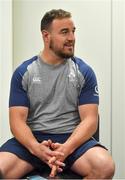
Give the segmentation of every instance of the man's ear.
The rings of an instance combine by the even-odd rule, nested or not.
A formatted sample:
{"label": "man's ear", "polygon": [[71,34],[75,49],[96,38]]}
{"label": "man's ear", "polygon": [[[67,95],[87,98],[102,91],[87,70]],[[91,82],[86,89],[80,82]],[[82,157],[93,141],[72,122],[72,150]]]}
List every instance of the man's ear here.
{"label": "man's ear", "polygon": [[48,42],[49,41],[50,33],[48,31],[44,30],[43,29],[42,34],[43,38],[45,42]]}

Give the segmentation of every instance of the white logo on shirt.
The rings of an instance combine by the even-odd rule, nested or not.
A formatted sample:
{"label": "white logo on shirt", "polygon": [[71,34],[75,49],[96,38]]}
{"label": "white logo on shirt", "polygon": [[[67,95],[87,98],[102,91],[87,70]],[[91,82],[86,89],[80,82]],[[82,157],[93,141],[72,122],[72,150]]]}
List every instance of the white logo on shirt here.
{"label": "white logo on shirt", "polygon": [[98,96],[99,94],[98,90],[98,86],[96,84],[95,88],[95,92],[94,96]]}
{"label": "white logo on shirt", "polygon": [[41,78],[39,77],[33,77],[33,82],[39,83],[41,80]]}
{"label": "white logo on shirt", "polygon": [[70,81],[73,82],[75,81],[75,73],[71,72],[70,73],[68,76]]}

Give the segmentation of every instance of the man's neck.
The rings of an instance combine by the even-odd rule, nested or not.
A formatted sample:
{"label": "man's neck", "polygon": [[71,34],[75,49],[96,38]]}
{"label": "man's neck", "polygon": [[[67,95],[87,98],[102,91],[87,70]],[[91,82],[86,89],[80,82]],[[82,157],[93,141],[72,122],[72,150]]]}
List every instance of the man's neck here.
{"label": "man's neck", "polygon": [[60,64],[64,62],[64,59],[58,57],[52,53],[50,52],[48,52],[44,50],[41,52],[40,51],[40,56],[43,61],[48,64],[52,65],[56,65]]}

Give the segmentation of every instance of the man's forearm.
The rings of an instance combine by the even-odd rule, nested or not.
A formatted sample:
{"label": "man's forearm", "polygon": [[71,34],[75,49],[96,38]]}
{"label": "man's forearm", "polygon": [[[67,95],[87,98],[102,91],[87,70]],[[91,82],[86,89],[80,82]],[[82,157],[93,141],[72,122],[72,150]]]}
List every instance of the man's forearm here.
{"label": "man's forearm", "polygon": [[23,145],[32,153],[34,153],[34,149],[38,143],[36,139],[32,133],[32,132],[28,126],[25,122],[18,119],[18,125],[13,122],[11,125],[11,129],[12,133],[17,140]]}
{"label": "man's forearm", "polygon": [[31,152],[33,153],[34,150],[38,143],[31,130],[27,124],[27,123],[28,109],[27,107],[21,107],[23,106],[18,107],[18,106],[16,107],[11,107],[9,110],[9,114],[10,126],[12,133],[17,140]]}
{"label": "man's forearm", "polygon": [[93,123],[91,120],[87,119],[83,121],[76,127],[76,128],[66,142],[64,143],[66,147],[69,150],[70,154],[77,148],[91,137],[95,132],[97,128],[97,122],[96,124],[94,120]]}

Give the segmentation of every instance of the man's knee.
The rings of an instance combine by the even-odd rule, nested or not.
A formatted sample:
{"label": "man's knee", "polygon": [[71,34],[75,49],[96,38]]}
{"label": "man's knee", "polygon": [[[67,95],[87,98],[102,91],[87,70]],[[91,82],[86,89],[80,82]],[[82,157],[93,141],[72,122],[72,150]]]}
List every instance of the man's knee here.
{"label": "man's knee", "polygon": [[112,159],[109,160],[108,159],[106,163],[104,163],[104,167],[103,165],[102,170],[104,177],[104,178],[108,178],[106,179],[111,178],[114,176],[115,170],[115,165]]}
{"label": "man's knee", "polygon": [[93,176],[97,177],[96,176],[103,179],[111,179],[114,175],[115,169],[115,165],[112,159],[110,158],[108,159],[106,159],[101,162],[100,161],[100,166],[96,169],[94,170],[96,171],[92,171],[96,174]]}
{"label": "man's knee", "polygon": [[7,152],[0,152],[0,166],[1,176],[2,176],[6,179],[16,179],[21,177],[28,173],[34,169],[32,165],[25,161],[19,158],[14,154]]}

